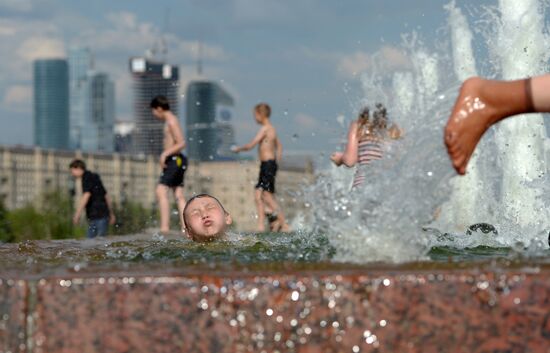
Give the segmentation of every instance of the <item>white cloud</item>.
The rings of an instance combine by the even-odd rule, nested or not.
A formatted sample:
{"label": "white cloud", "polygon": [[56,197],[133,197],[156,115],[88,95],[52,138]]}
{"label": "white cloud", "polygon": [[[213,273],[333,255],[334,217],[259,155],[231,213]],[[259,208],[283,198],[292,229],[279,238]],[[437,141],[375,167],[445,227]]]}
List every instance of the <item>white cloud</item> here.
{"label": "white cloud", "polygon": [[17,55],[27,63],[39,58],[57,58],[65,56],[65,48],[64,43],[60,39],[43,36],[36,36],[25,39],[16,51]]}
{"label": "white cloud", "polygon": [[8,110],[19,112],[32,112],[32,90],[31,86],[25,85],[15,85],[7,88],[3,98],[2,102]]}
{"label": "white cloud", "polygon": [[339,58],[337,69],[339,74],[346,78],[352,78],[366,71],[371,70],[388,71],[390,72],[410,68],[411,62],[404,52],[392,46],[385,45],[375,52],[371,54],[366,52],[360,51],[351,54],[343,55]]}
{"label": "white cloud", "polygon": [[346,55],[342,57],[339,61],[337,69],[342,74],[347,77],[353,77],[366,70],[371,66],[371,57],[368,53],[362,52],[357,52],[350,55]]}
{"label": "white cloud", "polygon": [[12,36],[16,34],[16,30],[15,26],[14,26],[7,22],[9,21],[0,20],[0,36]]}
{"label": "white cloud", "polygon": [[11,85],[23,83],[32,79],[32,61],[37,58],[46,58],[61,57],[65,55],[64,43],[61,39],[60,31],[56,24],[48,21],[36,20],[20,20],[2,19],[0,22],[0,55],[3,64],[0,68],[0,90],[5,90]]}
{"label": "white cloud", "polygon": [[299,113],[295,116],[294,120],[300,127],[305,128],[317,128],[318,122],[316,119],[309,115],[304,113]]}
{"label": "white cloud", "polygon": [[119,12],[106,14],[106,18],[114,25],[115,28],[124,29],[135,30],[138,26],[136,15],[130,12],[124,11]]}
{"label": "white cloud", "polygon": [[[171,33],[162,33],[159,28],[150,23],[144,22],[139,22],[135,14],[125,11],[123,12],[114,12],[106,15],[107,19],[113,25],[106,28],[89,28],[73,40],[77,43],[86,43],[94,52],[118,53],[122,53],[128,57],[135,55],[143,55],[149,50],[156,46],[157,51],[160,51],[160,42],[161,38],[164,40],[168,49],[168,57],[175,64],[182,62],[185,60],[194,59],[197,55],[198,41],[193,41],[185,40]],[[202,55],[204,59],[211,60],[225,60],[228,56],[222,47],[203,43],[202,46]]]}

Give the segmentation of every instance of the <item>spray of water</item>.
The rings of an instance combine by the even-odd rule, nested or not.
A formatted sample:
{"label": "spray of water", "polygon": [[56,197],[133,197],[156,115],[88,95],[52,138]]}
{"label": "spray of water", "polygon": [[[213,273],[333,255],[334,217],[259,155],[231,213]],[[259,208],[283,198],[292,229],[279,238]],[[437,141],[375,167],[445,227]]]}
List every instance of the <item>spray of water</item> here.
{"label": "spray of water", "polygon": [[[448,6],[451,40],[446,40],[449,45],[431,49],[422,43],[417,34],[408,35],[402,49],[411,60],[411,70],[389,74],[385,71],[371,70],[360,77],[365,97],[351,110],[357,112],[362,104],[372,105],[380,100],[389,108],[390,118],[405,129],[405,138],[387,146],[384,159],[369,166],[366,185],[350,191],[351,172],[333,167],[320,175],[317,183],[306,190],[303,195],[312,212],[302,218],[313,225],[313,231],[326,233],[336,252],[335,260],[350,262],[383,261],[406,261],[422,259],[432,247],[444,245],[459,248],[480,246],[511,247],[540,248],[547,238],[541,234],[548,228],[548,216],[540,179],[546,170],[542,147],[542,123],[529,116],[530,128],[523,124],[509,128],[504,138],[489,132],[480,145],[480,152],[473,164],[474,172],[468,177],[459,179],[452,170],[442,142],[442,131],[456,97],[460,83],[465,77],[477,74],[471,34],[466,17],[452,1]],[[546,37],[541,18],[542,9],[535,0],[524,1],[527,5],[518,5],[512,0],[501,0],[498,7],[487,11],[492,14],[472,20],[477,31],[496,32],[486,44],[491,55],[486,61],[495,62],[490,68],[490,73],[500,73],[504,79],[533,74],[533,67],[541,68],[546,59]],[[480,228],[468,230],[468,225],[481,222],[494,224],[498,234]],[[527,42],[535,46],[542,41],[544,50],[534,49],[527,56],[518,44]],[[528,60],[528,64],[518,64],[532,71],[511,72],[515,62]],[[501,157],[495,160],[496,145]],[[521,124],[522,119],[512,119]],[[529,34],[523,34],[528,27]]]}

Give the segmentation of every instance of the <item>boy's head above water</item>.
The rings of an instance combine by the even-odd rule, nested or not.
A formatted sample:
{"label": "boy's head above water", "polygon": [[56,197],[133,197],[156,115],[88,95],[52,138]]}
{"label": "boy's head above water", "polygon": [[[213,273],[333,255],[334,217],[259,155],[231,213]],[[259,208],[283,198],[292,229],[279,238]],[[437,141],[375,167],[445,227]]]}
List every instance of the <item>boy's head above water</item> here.
{"label": "boy's head above water", "polygon": [[186,231],[188,235],[193,241],[204,242],[211,241],[224,236],[227,228],[232,223],[232,219],[218,199],[208,194],[200,194],[189,199],[185,206],[183,213],[183,218]]}

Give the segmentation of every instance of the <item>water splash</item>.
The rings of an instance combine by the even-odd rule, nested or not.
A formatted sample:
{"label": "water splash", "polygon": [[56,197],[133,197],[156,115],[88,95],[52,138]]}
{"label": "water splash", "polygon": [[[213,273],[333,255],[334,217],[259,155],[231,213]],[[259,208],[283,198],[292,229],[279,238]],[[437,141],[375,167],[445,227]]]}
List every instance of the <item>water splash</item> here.
{"label": "water splash", "polygon": [[[359,190],[350,191],[350,170],[331,168],[323,173],[316,184],[304,192],[306,202],[315,206],[309,214],[314,232],[325,232],[336,251],[335,260],[348,262],[391,261],[409,261],[424,258],[432,247],[451,246],[458,248],[481,246],[518,248],[534,251],[547,248],[544,227],[548,228],[548,212],[542,208],[544,196],[536,177],[544,174],[544,157],[538,150],[542,140],[541,124],[530,117],[531,128],[516,125],[506,137],[511,148],[499,153],[504,158],[494,161],[494,131],[488,132],[480,146],[478,170],[468,178],[455,178],[442,142],[442,131],[456,97],[460,83],[465,77],[477,73],[471,39],[472,35],[463,14],[452,1],[447,7],[453,40],[446,38],[438,39],[443,45],[426,46],[415,32],[407,36],[402,48],[411,61],[411,70],[394,73],[374,69],[360,76],[365,98],[350,109],[356,113],[362,104],[380,101],[389,107],[390,118],[405,129],[405,137],[400,141],[389,145],[383,160],[370,166],[366,185]],[[518,64],[527,67],[540,66],[544,61],[541,53],[547,53],[542,27],[525,26],[526,20],[540,24],[541,8],[535,0],[519,6],[512,0],[501,0],[499,9],[494,8],[487,10],[492,15],[471,19],[477,31],[489,33],[497,29],[498,35],[487,35],[487,52],[506,59],[498,60],[494,55],[483,61],[494,63],[485,74],[498,74],[502,68],[504,78],[511,78],[508,67],[525,56],[529,56],[531,66]],[[513,26],[517,36],[527,28],[531,34],[525,35],[534,43],[539,39],[544,50],[535,50],[527,55],[516,44],[522,41],[514,38],[509,31]],[[497,234],[488,235],[482,232],[471,231],[466,235],[467,225],[485,221],[496,226]],[[509,36],[513,43],[504,44],[503,36]],[[496,138],[496,144],[504,146],[503,138]],[[519,133],[517,129],[524,129],[531,138]],[[495,42],[502,43],[498,50],[494,49]],[[521,70],[521,75],[534,74]]]}
{"label": "water splash", "polygon": [[[543,119],[541,115],[531,115],[527,117],[520,117],[503,121],[496,130],[496,139],[499,149],[503,168],[502,189],[502,201],[503,225],[509,228],[511,232],[519,232],[529,236],[532,230],[548,226],[549,212],[541,201],[541,189],[529,187],[525,184],[541,178],[546,171],[543,141],[545,136]],[[501,15],[497,33],[497,40],[490,43],[493,55],[501,62],[503,79],[516,79],[547,72],[549,42],[547,33],[544,27],[544,8],[540,2],[535,0],[514,1],[510,0],[499,0],[499,7]]]}
{"label": "water splash", "polygon": [[[478,213],[480,193],[484,190],[479,176],[478,163],[478,148],[472,156],[468,166],[468,170],[466,175],[462,177],[454,177],[451,182],[452,186],[452,194],[450,200],[442,206],[441,219],[452,220],[452,222],[447,222],[445,229],[451,228],[454,232],[459,232],[465,229],[471,224],[481,222],[486,219],[487,215]],[[451,33],[451,37],[453,65],[455,75],[459,81],[463,81],[468,78],[473,76],[477,76],[476,62],[473,54],[472,45],[472,33],[469,27],[467,19],[461,10],[456,5],[454,0],[444,7],[448,13],[448,20]]]}

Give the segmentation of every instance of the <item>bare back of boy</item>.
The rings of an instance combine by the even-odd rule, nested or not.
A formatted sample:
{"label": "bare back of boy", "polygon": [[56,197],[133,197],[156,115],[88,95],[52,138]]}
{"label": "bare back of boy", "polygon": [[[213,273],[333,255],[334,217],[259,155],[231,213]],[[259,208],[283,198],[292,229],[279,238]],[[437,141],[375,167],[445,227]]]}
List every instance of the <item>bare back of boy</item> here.
{"label": "bare back of boy", "polygon": [[176,117],[170,112],[167,116],[164,126],[163,150],[164,151],[169,151],[179,142],[178,140],[183,138],[182,132]]}
{"label": "bare back of boy", "polygon": [[262,137],[258,145],[258,153],[260,161],[278,160],[279,159],[276,155],[278,147],[279,142],[277,136],[275,128],[270,124],[261,128],[260,133]]}

